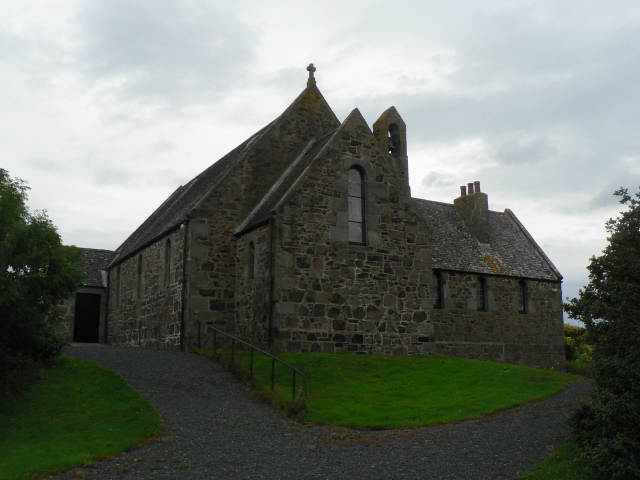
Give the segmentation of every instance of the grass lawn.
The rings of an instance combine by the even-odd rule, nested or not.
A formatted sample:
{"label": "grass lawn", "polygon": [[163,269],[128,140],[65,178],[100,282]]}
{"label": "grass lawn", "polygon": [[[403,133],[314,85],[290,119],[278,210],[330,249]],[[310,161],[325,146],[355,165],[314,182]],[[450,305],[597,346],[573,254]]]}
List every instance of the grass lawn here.
{"label": "grass lawn", "polygon": [[97,459],[118,455],[130,448],[140,444],[161,430],[160,417],[150,404],[128,386],[121,377],[88,361],[61,356],[53,366],[45,370],[41,379],[27,392],[19,397],[4,403],[0,411],[0,477],[4,480],[17,480],[30,479],[67,470],[77,465],[87,464]]}
{"label": "grass lawn", "polygon": [[[306,372],[308,384],[307,408],[297,415],[301,421],[360,429],[392,429],[423,426],[460,421],[488,414],[520,404],[540,399],[556,393],[582,377],[562,373],[499,363],[440,356],[394,356],[339,354],[304,354],[284,353],[278,357]],[[291,400],[291,374],[276,363],[276,401],[286,409]],[[257,389],[263,392],[270,391],[271,361],[262,355],[255,355],[254,375]],[[246,365],[248,355],[246,351],[238,351],[236,356]]]}
{"label": "grass lawn", "polygon": [[579,459],[575,445],[567,444],[561,448],[546,460],[536,465],[533,469],[519,477],[518,480],[588,480],[593,478],[589,471]]}

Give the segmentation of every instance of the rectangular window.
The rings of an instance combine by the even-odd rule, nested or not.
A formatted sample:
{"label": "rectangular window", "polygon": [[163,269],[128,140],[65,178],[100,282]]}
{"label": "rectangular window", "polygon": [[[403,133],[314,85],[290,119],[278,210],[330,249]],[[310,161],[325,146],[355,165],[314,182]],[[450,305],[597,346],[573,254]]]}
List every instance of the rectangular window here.
{"label": "rectangular window", "polygon": [[438,272],[433,273],[434,291],[434,297],[433,308],[440,309],[444,308],[444,292],[442,274]]}
{"label": "rectangular window", "polygon": [[477,304],[477,311],[487,311],[487,302],[486,281],[484,277],[478,277],[477,282],[477,292],[476,296]]}
{"label": "rectangular window", "polygon": [[527,307],[526,302],[527,304],[526,295],[526,285],[524,281],[519,281],[518,288],[518,307],[519,313],[527,313]]}

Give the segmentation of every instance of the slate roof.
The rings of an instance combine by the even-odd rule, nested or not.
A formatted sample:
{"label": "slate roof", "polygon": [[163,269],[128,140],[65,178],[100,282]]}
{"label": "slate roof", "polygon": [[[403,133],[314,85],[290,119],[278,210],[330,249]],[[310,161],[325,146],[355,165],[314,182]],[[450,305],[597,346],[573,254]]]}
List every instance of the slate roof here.
{"label": "slate roof", "polygon": [[207,195],[243,157],[245,153],[249,151],[251,146],[271,125],[273,121],[205,170],[184,186],[179,187],[129,236],[117,250],[118,254],[111,266],[121,262],[145,246],[155,241],[185,222],[190,211],[197,205],[199,201]]}
{"label": "slate roof", "polygon": [[80,263],[84,269],[85,275],[83,286],[88,287],[106,287],[106,278],[104,278],[103,273],[111,263],[117,255],[117,252],[106,250],[83,248],[80,259]]}
{"label": "slate roof", "polygon": [[328,133],[319,140],[312,140],[303,151],[283,174],[280,178],[273,186],[264,198],[248,216],[236,230],[235,234],[239,235],[255,228],[266,222],[270,217],[272,212],[286,199],[293,189],[292,187],[300,181],[306,171],[313,161],[331,139],[338,129]]}
{"label": "slate roof", "polygon": [[419,199],[413,199],[424,218],[432,233],[433,269],[460,271],[490,275],[504,275],[525,278],[560,281],[562,276],[512,212],[508,210],[501,212],[489,211],[490,244],[480,244],[472,235],[457,212],[455,205]]}
{"label": "slate roof", "polygon": [[187,219],[190,212],[218,186],[235,166],[242,163],[257,147],[263,136],[268,142],[270,133],[277,141],[284,141],[286,121],[293,115],[313,115],[324,112],[324,124],[318,119],[303,119],[301,123],[312,124],[314,128],[323,130],[328,124],[331,129],[340,126],[339,122],[315,85],[307,87],[281,115],[185,185],[180,187],[141,224],[125,241],[117,250],[118,255],[111,265],[113,267],[180,226]]}

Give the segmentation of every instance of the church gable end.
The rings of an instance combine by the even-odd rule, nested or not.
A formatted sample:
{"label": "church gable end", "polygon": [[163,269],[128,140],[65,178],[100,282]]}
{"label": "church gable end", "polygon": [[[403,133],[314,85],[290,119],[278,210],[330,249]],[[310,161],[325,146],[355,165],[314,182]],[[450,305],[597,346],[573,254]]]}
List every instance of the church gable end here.
{"label": "church gable end", "polygon": [[[284,350],[318,351],[351,351],[365,353],[427,353],[432,347],[431,326],[428,320],[428,289],[424,273],[430,270],[429,233],[405,191],[403,181],[358,111],[354,110],[324,147],[308,168],[304,179],[277,210],[275,216],[274,267],[275,271],[274,312],[275,346]],[[362,214],[363,239],[354,239],[350,233],[352,214],[349,171],[358,173],[363,183],[359,187],[363,205],[357,207]]]}
{"label": "church gable end", "polygon": [[410,198],[406,125],[394,106],[384,111],[371,130],[357,108],[340,124],[315,84],[314,67],[310,64],[307,87],[279,117],[177,191],[124,242],[110,270],[109,309],[109,339],[112,344],[193,349],[200,343],[198,322],[208,322],[247,341],[273,350],[402,354],[440,353],[562,369],[563,351],[562,339],[561,276],[511,211],[492,212],[479,185],[450,204]]}

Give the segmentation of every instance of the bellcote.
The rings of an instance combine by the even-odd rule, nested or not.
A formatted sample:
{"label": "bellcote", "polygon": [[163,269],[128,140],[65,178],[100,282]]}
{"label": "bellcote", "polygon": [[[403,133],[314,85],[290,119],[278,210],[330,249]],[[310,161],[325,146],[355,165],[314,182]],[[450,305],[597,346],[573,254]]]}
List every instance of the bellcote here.
{"label": "bellcote", "polygon": [[373,125],[373,133],[383,151],[394,159],[403,179],[405,185],[409,194],[409,182],[408,165],[407,144],[406,125],[402,118],[393,106],[384,112]]}

